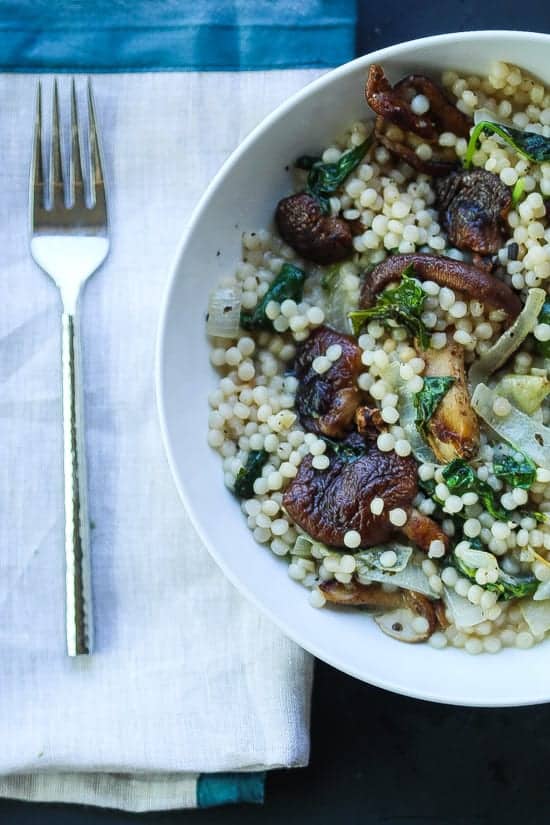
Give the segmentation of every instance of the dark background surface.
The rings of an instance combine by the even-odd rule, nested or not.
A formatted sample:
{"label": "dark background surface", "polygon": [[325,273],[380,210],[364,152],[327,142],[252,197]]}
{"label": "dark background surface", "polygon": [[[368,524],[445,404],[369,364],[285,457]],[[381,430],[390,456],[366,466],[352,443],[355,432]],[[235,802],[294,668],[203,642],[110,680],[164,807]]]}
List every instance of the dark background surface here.
{"label": "dark background surface", "polygon": [[[164,825],[220,825],[337,823],[369,825],[486,825],[510,823],[541,825],[549,821],[550,781],[550,706],[505,710],[483,710],[446,707],[404,698],[368,686],[317,662],[313,701],[311,765],[306,769],[274,772],[268,776],[265,805],[138,815],[71,806],[29,804],[0,800],[0,823],[7,825],[135,825],[140,822]],[[359,0],[358,54],[408,39],[445,32],[497,28],[550,32],[550,6],[547,0],[477,0],[425,0],[421,3],[386,0],[378,3]]]}

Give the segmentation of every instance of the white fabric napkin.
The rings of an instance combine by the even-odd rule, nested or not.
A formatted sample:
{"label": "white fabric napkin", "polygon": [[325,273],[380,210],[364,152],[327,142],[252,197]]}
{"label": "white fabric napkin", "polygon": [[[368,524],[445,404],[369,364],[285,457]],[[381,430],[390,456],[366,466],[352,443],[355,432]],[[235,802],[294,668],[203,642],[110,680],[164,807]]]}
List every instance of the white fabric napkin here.
{"label": "white fabric napkin", "polygon": [[[0,229],[3,278],[0,330],[0,795],[29,799],[73,801],[143,810],[196,805],[196,774],[304,765],[307,761],[312,660],[239,595],[225,579],[195,535],[174,488],[161,445],[154,394],[154,354],[159,306],[178,239],[200,194],[227,155],[265,114],[320,72],[316,71],[274,71],[270,72],[103,75],[93,79],[109,184],[112,250],[106,263],[87,285],[82,304],[82,316],[96,639],[96,653],[90,658],[68,659],[65,654],[64,616],[63,501],[60,372],[60,304],[55,287],[30,259],[27,231],[27,195],[36,75],[0,75]],[[60,78],[62,110],[67,113],[68,80]],[[51,78],[42,76],[43,90],[49,93]]]}

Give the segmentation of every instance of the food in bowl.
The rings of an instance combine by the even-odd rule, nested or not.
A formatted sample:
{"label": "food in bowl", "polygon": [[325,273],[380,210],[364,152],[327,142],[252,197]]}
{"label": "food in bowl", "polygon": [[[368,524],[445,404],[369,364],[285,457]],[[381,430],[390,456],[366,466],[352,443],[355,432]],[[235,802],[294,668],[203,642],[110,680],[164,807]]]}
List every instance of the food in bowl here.
{"label": "food in bowl", "polygon": [[245,232],[242,263],[212,292],[207,321],[212,363],[220,372],[219,387],[210,395],[209,444],[222,455],[226,486],[238,497],[255,539],[289,561],[289,575],[309,588],[311,606],[367,607],[382,630],[398,640],[464,648],[468,653],[496,652],[506,645],[525,649],[542,640],[550,628],[550,444],[548,396],[550,239],[547,208],[550,191],[550,92],[515,66],[497,63],[486,78],[444,72],[440,82],[414,74],[392,85],[380,65],[371,67],[367,81],[365,119],[352,125],[318,156],[300,156],[296,162],[295,192],[274,205],[275,229]]}

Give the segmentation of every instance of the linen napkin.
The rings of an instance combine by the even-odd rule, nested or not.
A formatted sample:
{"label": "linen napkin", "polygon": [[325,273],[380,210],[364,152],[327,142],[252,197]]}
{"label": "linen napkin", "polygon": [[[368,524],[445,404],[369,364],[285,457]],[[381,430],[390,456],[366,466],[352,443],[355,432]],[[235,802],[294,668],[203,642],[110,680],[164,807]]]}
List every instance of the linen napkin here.
{"label": "linen napkin", "polygon": [[[309,751],[309,706],[312,659],[287,639],[227,582],[198,539],[175,492],[161,444],[154,399],[154,350],[159,308],[176,245],[194,204],[225,158],[261,118],[320,71],[191,72],[213,35],[206,16],[198,28],[203,42],[176,66],[186,73],[105,74],[93,79],[109,185],[112,249],[105,266],[88,282],[82,302],[86,427],[91,521],[96,651],[92,657],[69,660],[64,653],[63,499],[59,301],[55,287],[30,259],[27,230],[27,186],[37,74],[0,74],[0,233],[4,263],[4,287],[0,315],[0,719],[0,795],[30,800],[76,802],[140,811],[262,800],[265,769],[306,765]],[[13,70],[56,68],[106,67],[106,49],[123,17],[100,20],[107,4],[57,3],[68,12],[55,27],[49,3],[11,3],[0,0],[0,38],[6,67]],[[165,51],[144,10],[155,5],[162,29],[162,14],[182,3],[132,3],[135,25],[119,54],[122,68],[146,67],[167,70],[178,46],[192,31],[182,17],[171,32],[173,49]],[[233,68],[246,65],[252,53],[240,48],[239,27],[249,3],[213,4],[238,10],[222,38]],[[305,65],[322,65],[311,50],[301,50]],[[60,83],[62,109],[67,113],[68,81]],[[314,12],[337,4],[311,2]],[[45,93],[51,89],[51,77],[41,76]],[[144,44],[157,43],[145,60]],[[121,15],[125,4],[110,4]]]}

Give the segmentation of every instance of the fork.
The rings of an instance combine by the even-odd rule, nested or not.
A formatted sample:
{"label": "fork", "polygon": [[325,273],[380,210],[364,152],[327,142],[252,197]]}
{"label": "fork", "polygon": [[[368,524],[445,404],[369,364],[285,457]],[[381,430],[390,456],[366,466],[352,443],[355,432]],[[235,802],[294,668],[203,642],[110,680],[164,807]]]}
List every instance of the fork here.
{"label": "fork", "polygon": [[[84,284],[103,262],[109,249],[107,206],[95,109],[90,80],[87,86],[88,121],[88,139],[82,143],[78,120],[76,88],[73,78],[71,88],[70,123],[70,148],[67,165],[63,163],[57,80],[53,84],[51,137],[49,143],[49,176],[46,180],[42,156],[42,91],[38,83],[29,195],[31,254],[35,261],[53,280],[59,289],[62,301],[61,334],[64,455],[64,487],[66,586],[66,639],[68,656],[91,654],[93,646],[93,627],[91,593],[90,546],[88,512],[79,326],[79,295]],[[82,162],[88,148],[87,163]]]}

